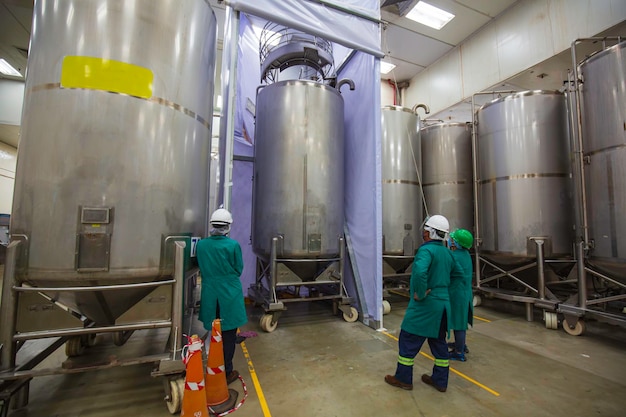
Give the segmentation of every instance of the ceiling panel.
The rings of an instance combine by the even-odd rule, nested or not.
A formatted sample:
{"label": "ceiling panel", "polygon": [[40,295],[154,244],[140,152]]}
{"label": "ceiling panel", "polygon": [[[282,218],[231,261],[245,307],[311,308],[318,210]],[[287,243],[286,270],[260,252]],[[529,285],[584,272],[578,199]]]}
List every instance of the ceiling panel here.
{"label": "ceiling panel", "polygon": [[423,67],[430,65],[440,57],[453,48],[450,45],[406,29],[398,26],[390,26],[382,33],[383,41],[383,49],[385,53],[394,58],[414,64]]}

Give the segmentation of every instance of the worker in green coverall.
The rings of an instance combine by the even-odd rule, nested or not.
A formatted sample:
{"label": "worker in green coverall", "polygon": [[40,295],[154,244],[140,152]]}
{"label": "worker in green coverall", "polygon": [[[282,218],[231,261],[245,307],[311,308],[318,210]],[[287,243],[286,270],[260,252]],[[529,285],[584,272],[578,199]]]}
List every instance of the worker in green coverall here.
{"label": "worker in green coverall", "polygon": [[410,282],[410,298],[401,327],[399,338],[399,354],[395,375],[385,375],[385,382],[393,386],[408,390],[413,390],[413,367],[415,358],[426,340],[435,359],[432,375],[423,374],[421,380],[441,392],[447,391],[449,371],[449,355],[445,337],[449,329],[448,318],[450,314],[449,289],[451,275],[456,279],[462,277],[462,272],[454,259],[450,250],[444,246],[445,237],[449,230],[448,220],[442,215],[434,215],[426,219],[423,229],[423,238],[425,243],[420,246],[414,260]]}
{"label": "worker in green coverall", "polygon": [[243,270],[243,261],[241,248],[238,242],[228,236],[233,219],[231,213],[225,209],[221,208],[213,213],[210,220],[210,236],[199,241],[196,248],[196,254],[201,274],[201,294],[199,318],[206,330],[211,331],[213,320],[217,318],[221,319],[221,324],[226,378],[229,385],[239,377],[239,372],[233,369],[233,359],[237,337],[237,329],[247,323],[247,318],[240,276]]}
{"label": "worker in green coverall", "polygon": [[472,233],[465,229],[458,229],[450,233],[449,247],[452,251],[453,256],[463,271],[463,279],[455,279],[451,280],[449,290],[451,307],[450,326],[453,331],[455,340],[453,344],[449,344],[450,349],[450,359],[466,362],[465,352],[469,352],[466,345],[466,332],[468,328],[468,324],[473,325],[473,308],[472,301],[473,297],[472,286],[473,266],[469,250],[473,245],[474,239]]}

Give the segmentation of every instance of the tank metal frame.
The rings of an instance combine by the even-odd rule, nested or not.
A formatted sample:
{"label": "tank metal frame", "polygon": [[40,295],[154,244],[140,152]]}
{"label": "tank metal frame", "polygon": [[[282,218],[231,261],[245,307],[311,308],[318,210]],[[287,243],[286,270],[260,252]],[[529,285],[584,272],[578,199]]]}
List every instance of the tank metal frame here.
{"label": "tank metal frame", "polygon": [[[565,331],[572,335],[582,335],[585,330],[585,317],[592,317],[599,321],[626,327],[626,313],[617,313],[608,311],[608,303],[626,299],[626,285],[607,274],[599,271],[589,262],[589,252],[593,245],[590,239],[586,187],[582,121],[585,115],[580,105],[582,84],[578,71],[579,64],[576,54],[576,46],[583,42],[600,42],[604,51],[607,47],[605,42],[610,41],[622,42],[624,37],[594,37],[574,40],[571,45],[572,69],[568,75],[568,94],[567,98],[572,158],[574,162],[572,168],[576,209],[576,229],[580,234],[572,246],[571,258],[563,259],[545,259],[545,243],[541,237],[533,239],[537,246],[536,258],[523,265],[507,270],[491,262],[480,254],[479,214],[476,151],[477,147],[475,123],[472,132],[472,144],[474,184],[474,216],[476,231],[475,238],[475,293],[486,297],[524,303],[526,307],[526,320],[533,321],[533,306],[543,309],[546,328],[558,329],[557,313],[563,316],[562,324]],[[571,264],[574,266],[566,276],[558,276],[559,281],[545,282],[545,267],[559,263]],[[620,294],[606,296],[596,293],[590,299],[588,287],[591,279],[616,287]],[[520,272],[537,267],[537,289],[516,276]],[[562,301],[549,288],[553,285],[565,285],[574,288],[568,298]],[[504,278],[526,287],[524,293],[518,293],[501,288],[500,282]],[[475,108],[475,96],[483,94],[499,94],[516,93],[516,91],[497,91],[492,92],[477,93],[472,96],[472,108]],[[487,285],[495,281],[495,288]]]}
{"label": "tank metal frame", "polygon": [[[525,316],[527,321],[533,321],[533,306],[543,309],[547,327],[556,329],[556,314],[560,300],[550,289],[548,285],[558,285],[575,282],[567,276],[561,276],[556,272],[557,281],[546,283],[545,273],[546,267],[561,264],[575,264],[575,259],[546,259],[546,245],[550,243],[548,238],[541,236],[528,237],[527,245],[531,248],[534,242],[535,257],[530,257],[525,261],[510,268],[495,263],[481,254],[480,248],[482,241],[480,233],[480,208],[478,195],[479,185],[478,179],[477,138],[477,119],[472,122],[472,136],[471,141],[472,149],[473,190],[474,206],[475,244],[474,260],[475,284],[473,288],[476,295],[516,302],[525,303]],[[518,274],[535,268],[537,272],[537,283],[535,287],[524,281]],[[481,95],[515,94],[519,91],[509,90],[507,91],[494,91],[475,93],[472,97],[472,109],[475,109],[475,97]],[[502,285],[505,281],[517,288],[523,287],[523,291],[511,290]],[[474,301],[475,306],[481,303]]]}
{"label": "tank metal frame", "polygon": [[[168,379],[164,382],[166,397],[171,396],[169,381],[181,378],[185,370],[181,355],[184,334],[190,334],[192,322],[193,297],[187,297],[187,302],[183,303],[183,294],[190,294],[199,272],[197,268],[192,268],[185,273],[185,241],[174,241],[174,270],[171,278],[153,282],[122,285],[107,285],[84,287],[56,287],[52,288],[34,287],[18,281],[15,272],[22,240],[14,240],[9,244],[4,273],[0,313],[5,323],[0,330],[0,401],[2,405],[0,409],[0,416],[7,416],[11,400],[14,396],[13,407],[27,406],[29,383],[33,377],[84,372],[114,367],[135,365],[145,363],[155,363],[155,369],[150,375],[154,377],[163,376]],[[57,292],[68,291],[111,291],[128,288],[155,288],[167,286],[171,288],[171,308],[169,320],[156,320],[131,322],[123,325],[99,326],[78,313],[56,302],[44,292],[53,290]],[[83,338],[102,333],[124,334],[123,342],[136,330],[154,329],[169,328],[170,332],[163,353],[122,359],[111,356],[106,364],[101,361],[89,362],[89,356],[85,355],[81,363],[66,367],[39,369],[32,369],[64,343],[68,343],[73,338]],[[72,327],[41,331],[17,332],[16,327],[21,294],[26,293],[39,294],[46,300],[83,322],[83,327]],[[18,362],[17,353],[26,343],[38,339],[45,339],[50,342],[47,347],[37,350],[36,354]]]}
{"label": "tank metal frame", "polygon": [[[577,237],[574,253],[577,267],[577,292],[566,302],[558,305],[557,311],[565,316],[564,326],[568,326],[570,331],[574,331],[580,325],[584,332],[582,320],[587,316],[592,316],[598,320],[621,326],[626,328],[626,313],[617,314],[606,311],[607,303],[620,300],[626,300],[626,285],[610,276],[599,271],[589,263],[589,251],[593,246],[589,234],[589,218],[586,191],[587,187],[585,175],[585,160],[583,140],[583,129],[582,122],[586,115],[581,107],[581,93],[582,83],[577,67],[584,61],[578,62],[576,51],[577,45],[584,42],[600,42],[602,47],[600,51],[607,50],[607,41],[615,41],[618,45],[623,41],[624,37],[597,37],[576,39],[571,44],[572,69],[568,75],[568,85],[571,93],[568,97],[568,102],[570,114],[570,125],[573,159],[574,157],[573,176],[575,183],[577,209],[576,214],[576,227],[581,235]],[[595,294],[593,298],[589,298],[588,283],[589,279],[596,279],[602,282],[616,286],[621,290],[621,294],[606,296]]]}
{"label": "tank metal frame", "polygon": [[[333,300],[333,311],[340,310],[345,316],[352,317],[356,310],[351,305],[354,300],[348,294],[344,283],[345,249],[344,237],[339,237],[339,247],[340,251],[338,257],[328,258],[281,258],[277,251],[279,238],[275,236],[271,242],[270,256],[268,260],[257,257],[257,275],[255,283],[249,287],[248,295],[255,304],[262,306],[266,314],[261,320],[261,327],[267,331],[273,331],[282,312],[287,310],[286,303],[299,302],[308,302],[324,300]],[[291,263],[323,264],[323,270],[310,280],[306,277],[300,277],[285,265]],[[300,290],[303,286],[309,289],[309,297],[300,297]],[[293,296],[285,297],[280,290],[288,290],[293,287]],[[311,295],[311,291],[319,294]]]}

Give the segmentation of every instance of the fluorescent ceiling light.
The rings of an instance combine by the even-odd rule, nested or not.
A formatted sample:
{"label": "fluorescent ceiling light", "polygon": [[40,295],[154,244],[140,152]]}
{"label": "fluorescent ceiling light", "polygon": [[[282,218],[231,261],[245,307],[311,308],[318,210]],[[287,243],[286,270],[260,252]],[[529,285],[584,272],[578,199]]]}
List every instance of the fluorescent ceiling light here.
{"label": "fluorescent ceiling light", "polygon": [[380,71],[382,74],[386,74],[390,72],[392,69],[396,67],[397,66],[393,64],[388,62],[382,61],[380,63]]}
{"label": "fluorescent ceiling light", "polygon": [[428,26],[438,30],[444,26],[455,17],[455,15],[445,11],[423,1],[419,1],[416,5],[406,16],[407,18]]}
{"label": "fluorescent ceiling light", "polygon": [[4,59],[0,59],[0,72],[6,75],[21,77],[22,77],[21,73],[18,71],[13,67],[5,60]]}

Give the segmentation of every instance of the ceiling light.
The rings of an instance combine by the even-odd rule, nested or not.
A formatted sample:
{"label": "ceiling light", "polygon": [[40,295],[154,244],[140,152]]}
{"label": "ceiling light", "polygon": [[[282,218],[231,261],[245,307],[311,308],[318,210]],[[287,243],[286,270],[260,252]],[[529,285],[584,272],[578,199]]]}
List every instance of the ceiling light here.
{"label": "ceiling light", "polygon": [[423,1],[419,1],[416,5],[406,16],[407,18],[428,26],[438,30],[444,26],[455,17],[455,15],[445,11]]}
{"label": "ceiling light", "polygon": [[380,63],[380,71],[382,74],[386,74],[396,67],[397,66],[393,64],[388,62],[382,61]]}
{"label": "ceiling light", "polygon": [[5,60],[4,59],[0,59],[0,72],[6,75],[21,77],[22,77],[21,73],[18,71],[13,67]]}

